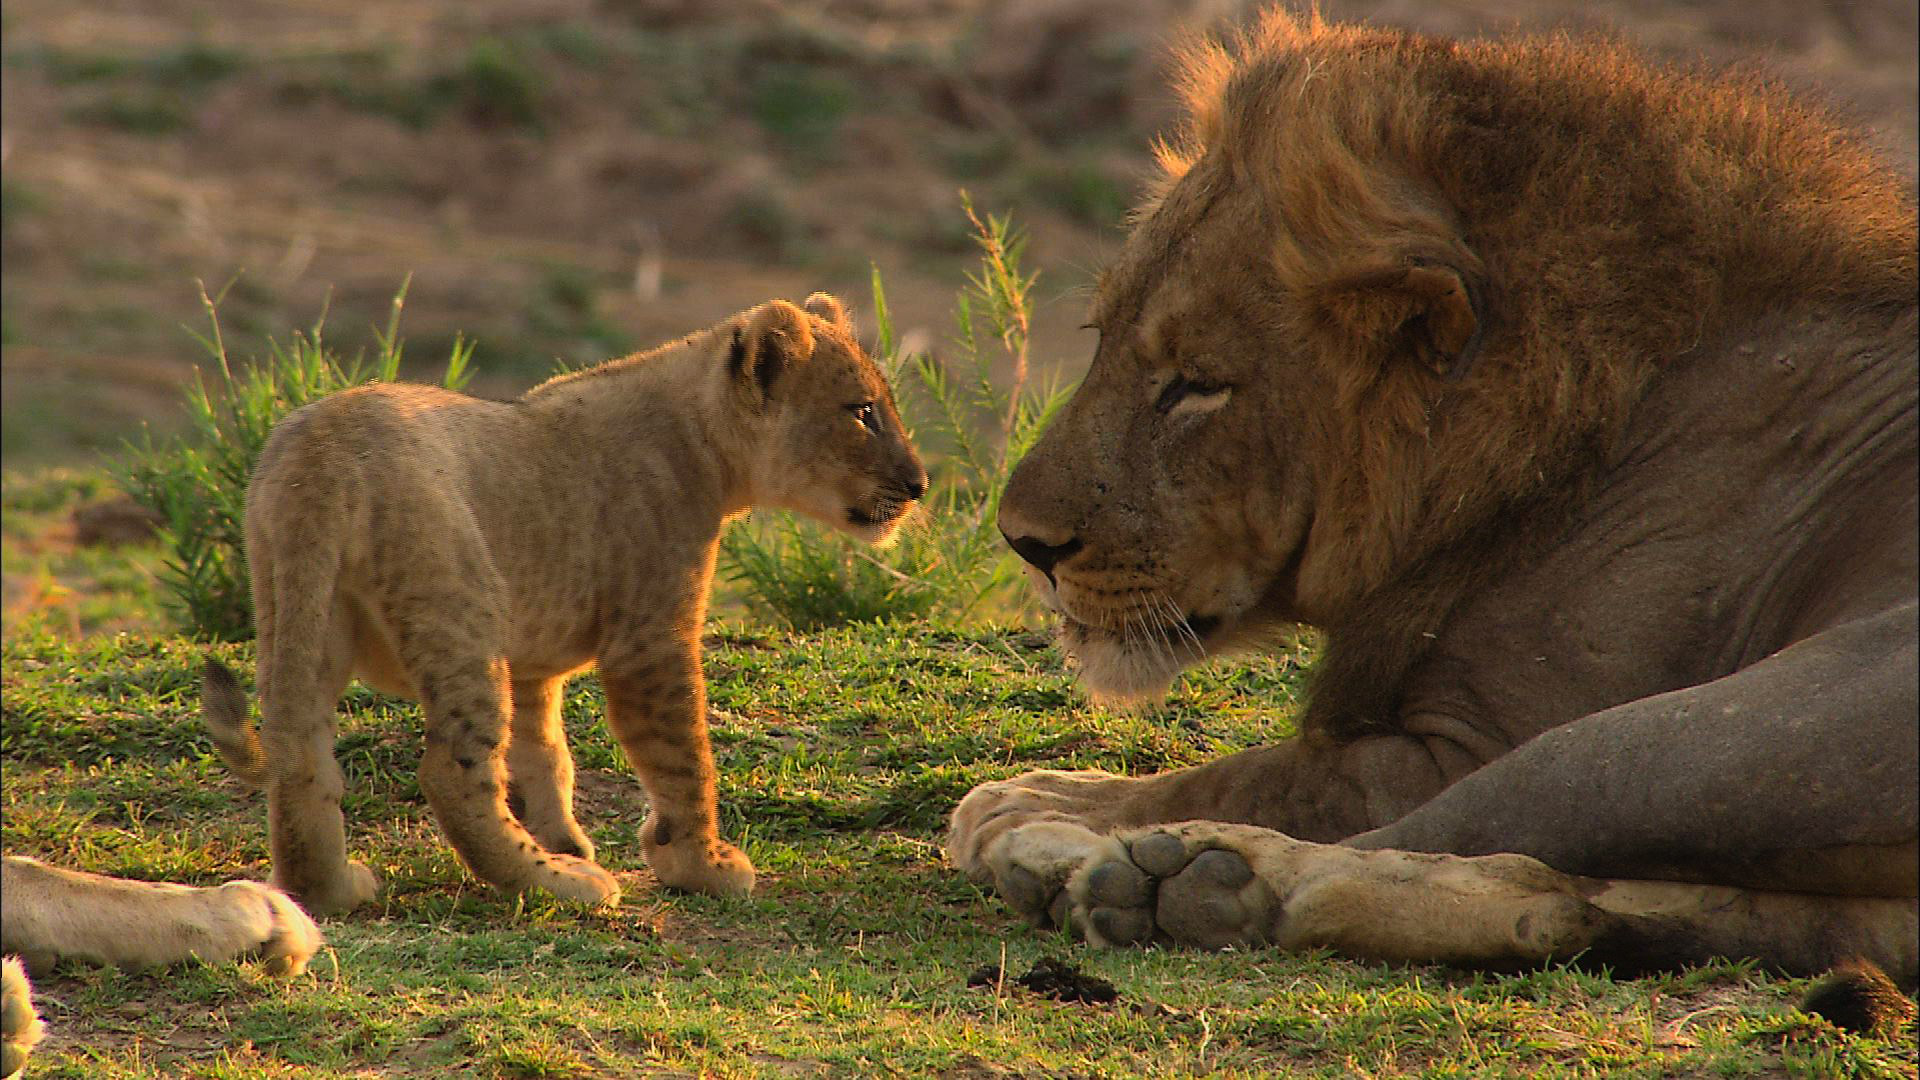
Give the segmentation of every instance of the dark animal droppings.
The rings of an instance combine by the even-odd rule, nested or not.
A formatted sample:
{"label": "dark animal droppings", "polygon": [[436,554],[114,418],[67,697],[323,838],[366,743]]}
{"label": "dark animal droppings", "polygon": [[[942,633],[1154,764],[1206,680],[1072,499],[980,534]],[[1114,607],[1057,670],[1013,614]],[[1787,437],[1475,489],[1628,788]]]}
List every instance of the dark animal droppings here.
{"label": "dark animal droppings", "polygon": [[[1037,962],[1028,972],[1009,981],[1035,993],[1064,1002],[1095,1004],[1109,1004],[1119,999],[1118,991],[1111,983],[1099,977],[1085,974],[1066,962],[1052,957],[1046,957]],[[967,982],[968,987],[998,987],[1003,981],[1003,971],[998,965],[983,965],[970,975]]]}

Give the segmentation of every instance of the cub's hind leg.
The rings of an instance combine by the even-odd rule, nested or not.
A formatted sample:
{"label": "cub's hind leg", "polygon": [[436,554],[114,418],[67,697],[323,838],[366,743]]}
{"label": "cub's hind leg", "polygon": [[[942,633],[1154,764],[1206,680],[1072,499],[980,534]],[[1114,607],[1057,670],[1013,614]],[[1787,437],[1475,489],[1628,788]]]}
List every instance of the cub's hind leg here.
{"label": "cub's hind leg", "polygon": [[511,734],[507,750],[507,765],[511,780],[510,797],[514,812],[538,842],[548,850],[592,861],[595,848],[575,819],[572,807],[574,768],[561,718],[564,678],[513,680]]}
{"label": "cub's hind leg", "polygon": [[505,659],[472,657],[473,643],[493,640],[493,635],[442,633],[459,627],[456,604],[434,607],[439,622],[431,629],[402,628],[401,649],[420,691],[426,724],[426,745],[419,770],[419,782],[450,844],[470,871],[486,882],[514,893],[536,888],[566,899],[601,905],[616,902],[620,891],[613,875],[583,858],[546,851],[510,813],[506,801],[509,671]]}
{"label": "cub's hind leg", "polygon": [[[302,590],[256,577],[256,609],[261,612],[257,677],[262,713],[256,759],[266,788],[274,883],[318,915],[344,912],[372,898],[377,886],[371,870],[346,858],[344,817],[340,808],[346,781],[335,757],[337,699],[351,678],[352,636],[346,614],[333,603],[333,588]],[[244,698],[234,689],[220,718],[208,709],[209,724],[219,720],[243,739],[247,738]],[[255,563],[256,575],[272,573],[275,568],[261,560]],[[316,641],[311,629],[321,629]]]}

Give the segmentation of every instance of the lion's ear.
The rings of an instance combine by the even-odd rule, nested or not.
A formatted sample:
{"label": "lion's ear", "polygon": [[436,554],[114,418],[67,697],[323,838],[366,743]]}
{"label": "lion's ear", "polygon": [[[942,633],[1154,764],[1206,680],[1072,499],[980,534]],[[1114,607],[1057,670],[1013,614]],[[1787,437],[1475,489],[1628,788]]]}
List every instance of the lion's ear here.
{"label": "lion's ear", "polygon": [[1438,376],[1452,382],[1465,376],[1478,350],[1484,323],[1478,285],[1469,273],[1444,262],[1423,258],[1360,265],[1335,276],[1324,292],[1328,313],[1343,331],[1371,344],[1385,345],[1390,353],[1412,356]]}
{"label": "lion's ear", "polygon": [[767,400],[781,375],[792,367],[807,360],[813,353],[814,341],[806,313],[785,300],[773,300],[745,314],[733,332],[729,356],[729,368],[736,384],[756,400]]}
{"label": "lion's ear", "polygon": [[854,327],[844,306],[836,297],[824,292],[814,292],[806,298],[802,306],[804,310],[839,330],[851,336],[854,332]]}

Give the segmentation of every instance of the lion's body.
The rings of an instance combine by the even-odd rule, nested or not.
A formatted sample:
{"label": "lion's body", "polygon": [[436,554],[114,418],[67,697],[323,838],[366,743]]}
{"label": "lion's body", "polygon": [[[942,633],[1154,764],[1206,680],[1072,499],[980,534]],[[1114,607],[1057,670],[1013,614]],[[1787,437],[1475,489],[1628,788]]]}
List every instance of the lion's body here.
{"label": "lion's body", "polygon": [[[1240,51],[1199,50],[1188,69],[1193,128],[1102,286],[1095,318],[1103,340],[1085,384],[1012,479],[1001,527],[1043,573],[1094,690],[1126,696],[1165,686],[1181,661],[1258,642],[1270,627],[1301,619],[1324,627],[1326,648],[1298,739],[1145,781],[1041,775],[981,788],[955,813],[955,853],[973,872],[1003,876],[1024,858],[1063,867],[1098,863],[1089,835],[1194,818],[1265,828],[1206,834],[1211,844],[1256,860],[1268,829],[1369,854],[1530,855],[1567,874],[1541,888],[1580,899],[1556,925],[1567,932],[1550,949],[1504,941],[1480,960],[1515,962],[1590,948],[1629,963],[1753,954],[1793,969],[1862,951],[1911,983],[1920,838],[1920,662],[1916,642],[1916,211],[1910,189],[1819,114],[1759,85],[1649,69],[1611,44],[1456,43],[1272,17]],[[1126,939],[1297,940],[1255,920],[1194,930],[1172,907],[1181,889],[1159,888],[1161,913],[1145,924],[1089,892],[1092,869],[1069,894]],[[1359,919],[1316,942],[1418,959],[1419,921],[1389,948],[1368,935],[1386,932]],[[1272,853],[1262,896],[1283,895],[1318,855]],[[1043,818],[1049,854],[1015,857],[1007,839]],[[1140,649],[1127,621],[1149,602],[1166,645]],[[1348,889],[1349,911],[1370,910],[1362,888]]]}
{"label": "lion's body", "polygon": [[642,849],[663,883],[696,890],[743,893],[754,880],[750,863],[719,837],[698,645],[719,536],[726,521],[753,505],[793,507],[878,541],[926,482],[879,373],[861,352],[836,301],[816,295],[806,312],[777,301],[667,347],[548,382],[512,402],[485,401],[422,386],[379,385],[340,393],[292,414],[273,431],[249,487],[245,538],[254,587],[263,723],[258,738],[245,720],[246,701],[228,675],[209,669],[205,715],[235,770],[267,788],[276,881],[317,911],[345,910],[373,895],[372,875],[345,860],[340,771],[332,758],[335,699],[351,676],[423,703],[428,735],[419,781],[451,843],[477,877],[510,890],[533,887],[595,903],[618,896],[571,811],[573,769],[558,711],[565,678],[596,664],[608,697],[608,721],[652,799]]}

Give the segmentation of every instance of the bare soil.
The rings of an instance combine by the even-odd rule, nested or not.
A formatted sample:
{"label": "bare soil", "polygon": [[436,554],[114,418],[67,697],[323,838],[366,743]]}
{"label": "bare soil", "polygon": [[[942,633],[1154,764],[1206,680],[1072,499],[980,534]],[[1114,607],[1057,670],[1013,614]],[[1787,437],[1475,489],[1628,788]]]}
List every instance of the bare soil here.
{"label": "bare soil", "polygon": [[[937,349],[947,334],[951,295],[972,255],[956,191],[966,187],[983,210],[1013,212],[1032,234],[1032,262],[1042,269],[1035,356],[1072,374],[1085,364],[1084,293],[1149,165],[1149,139],[1172,119],[1164,75],[1165,43],[1185,30],[1230,24],[1254,6],[1237,0],[562,0],[408,3],[198,0],[158,8],[125,0],[8,2],[0,90],[5,189],[0,371],[8,468],[111,452],[144,421],[165,429],[203,348],[181,326],[207,329],[195,280],[221,291],[226,340],[243,356],[328,312],[325,334],[348,349],[367,343],[399,284],[411,274],[404,326],[416,363],[438,362],[456,332],[479,338],[482,393],[512,393],[551,371],[555,358],[579,365],[677,335],[769,297],[831,288],[864,303],[870,266],[884,272],[901,327]],[[1617,32],[1664,57],[1761,64],[1853,114],[1911,174],[1916,164],[1916,7],[1908,0],[1323,0],[1325,13],[1458,35],[1555,28]]]}

